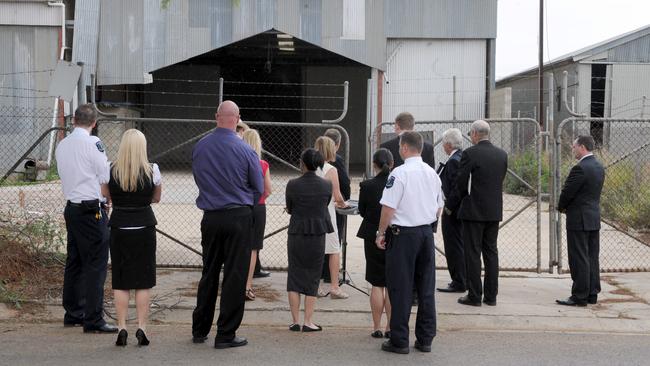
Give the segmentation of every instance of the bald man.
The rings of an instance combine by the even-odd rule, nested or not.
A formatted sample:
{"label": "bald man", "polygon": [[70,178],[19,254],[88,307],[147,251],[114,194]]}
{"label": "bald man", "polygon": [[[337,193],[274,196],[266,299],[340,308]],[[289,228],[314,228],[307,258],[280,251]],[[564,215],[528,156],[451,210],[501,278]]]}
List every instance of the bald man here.
{"label": "bald man", "polygon": [[[498,260],[497,241],[499,225],[503,215],[503,198],[502,187],[507,169],[507,153],[490,142],[490,126],[486,121],[478,120],[472,123],[469,135],[474,146],[463,151],[456,180],[457,195],[451,195],[446,202],[445,214],[450,215],[457,212],[458,219],[462,220],[462,237],[464,245],[468,294],[458,299],[459,304],[474,306],[481,306],[481,302],[495,307],[498,288]],[[481,254],[483,258],[485,272],[484,285],[481,284]]]}
{"label": "bald man", "polygon": [[245,338],[236,336],[236,332],[241,323],[244,312],[246,282],[251,253],[252,211],[253,204],[258,200],[264,189],[263,178],[258,157],[254,150],[235,133],[239,118],[239,109],[233,101],[224,101],[218,108],[216,115],[217,127],[214,131],[200,140],[194,148],[192,156],[192,170],[199,194],[196,200],[197,207],[204,211],[201,223],[203,267],[202,274],[197,293],[197,304],[193,314],[192,330],[194,343],[205,343],[213,321],[219,283],[219,275],[223,265],[224,271],[220,307],[214,348],[226,348],[243,346],[248,343]]}

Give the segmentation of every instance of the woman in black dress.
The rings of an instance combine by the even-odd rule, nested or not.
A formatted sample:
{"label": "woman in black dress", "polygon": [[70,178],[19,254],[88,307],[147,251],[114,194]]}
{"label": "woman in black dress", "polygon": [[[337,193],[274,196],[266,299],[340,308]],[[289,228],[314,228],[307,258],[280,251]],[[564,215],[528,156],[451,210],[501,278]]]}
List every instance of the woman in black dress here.
{"label": "woman in black dress", "polygon": [[129,290],[135,289],[135,296],[138,324],[136,335],[139,345],[145,346],[149,344],[145,331],[150,304],[150,289],[156,285],[156,237],[155,226],[157,222],[150,204],[161,201],[161,176],[157,164],[150,164],[147,157],[146,139],[143,133],[135,129],[130,129],[123,134],[116,161],[112,164],[108,192],[104,194],[112,205],[113,211],[110,218],[110,250],[112,269],[112,285],[119,329],[116,345],[124,347],[127,343],[126,319],[128,311]]}
{"label": "woman in black dress", "polygon": [[390,315],[390,303],[386,289],[385,270],[385,251],[377,248],[375,241],[381,214],[381,207],[380,200],[390,172],[393,166],[393,156],[389,150],[382,148],[373,153],[373,166],[376,176],[360,183],[360,189],[358,210],[363,219],[356,237],[364,238],[364,247],[366,262],[366,279],[372,286],[370,297],[370,303],[374,329],[370,336],[377,338],[382,338],[381,323],[382,311],[387,314],[386,333],[389,333]]}
{"label": "woman in black dress", "polygon": [[[323,330],[320,326],[313,323],[312,319],[323,263],[325,248],[325,235],[334,231],[328,210],[328,206],[332,193],[332,184],[328,181],[317,176],[315,171],[324,165],[324,160],[322,155],[314,149],[308,148],[301,154],[301,168],[303,175],[288,182],[286,189],[286,210],[291,216],[288,231],[288,269],[287,290],[293,323],[288,327],[292,331],[310,332]],[[299,324],[300,298],[301,294],[305,295],[304,306],[304,320],[302,329]]]}

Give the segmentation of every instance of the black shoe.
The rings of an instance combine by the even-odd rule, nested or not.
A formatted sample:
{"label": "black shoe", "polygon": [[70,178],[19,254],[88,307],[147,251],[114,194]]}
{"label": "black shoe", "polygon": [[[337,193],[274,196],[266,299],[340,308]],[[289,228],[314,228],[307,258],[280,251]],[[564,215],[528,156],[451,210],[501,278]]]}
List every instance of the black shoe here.
{"label": "black shoe", "polygon": [[295,332],[299,332],[301,330],[301,326],[299,324],[295,323],[289,326],[289,330]]}
{"label": "black shoe", "polygon": [[391,331],[390,330],[385,332],[384,333],[384,337],[388,339],[390,339],[391,335]]}
{"label": "black shoe", "polygon": [[497,305],[497,301],[495,300],[489,300],[485,298],[483,300],[484,305],[485,304],[491,306],[495,306]]}
{"label": "black shoe", "polygon": [[259,272],[255,272],[253,275],[253,278],[263,278],[270,277],[271,273],[267,271],[260,270]]}
{"label": "black shoe", "polygon": [[459,298],[457,302],[464,305],[465,305],[480,307],[482,302],[473,300],[468,296],[470,295],[467,295],[460,298]]}
{"label": "black shoe", "polygon": [[562,300],[556,300],[556,303],[560,305],[571,306],[585,307],[588,303],[585,301],[577,301],[573,299],[575,298],[570,297],[569,298]]}
{"label": "black shoe", "polygon": [[140,346],[147,346],[151,343],[150,342],[146,336],[146,335],[143,330],[139,328],[136,332],[135,337],[137,338],[139,347]]}
{"label": "black shoe", "polygon": [[371,337],[376,338],[383,338],[384,336],[381,330],[375,330],[375,331],[371,333]]}
{"label": "black shoe", "polygon": [[202,343],[206,343],[204,342],[209,338],[206,336],[193,336],[192,338],[192,342],[196,344]]}
{"label": "black shoe", "polygon": [[239,347],[247,345],[248,343],[247,339],[243,337],[239,337],[235,336],[235,337],[229,340],[215,340],[214,347],[214,348],[221,349],[229,348],[234,347]]}
{"label": "black shoe", "polygon": [[408,354],[410,350],[409,351],[409,347],[397,347],[392,344],[391,340],[386,340],[388,341],[383,342],[381,348],[384,351],[396,353],[401,354]]}
{"label": "black shoe", "polygon": [[124,329],[121,329],[118,334],[117,339],[115,343],[116,346],[121,346],[123,347],[127,345],[128,332]]}
{"label": "black shoe", "polygon": [[302,328],[302,332],[317,332],[322,331],[322,327],[316,324],[316,328],[312,328],[307,326],[308,325],[303,325]]}
{"label": "black shoe", "polygon": [[116,326],[110,325],[105,323],[105,324],[95,327],[84,327],[83,333],[118,333],[118,329]]}
{"label": "black shoe", "polygon": [[420,343],[419,340],[416,340],[414,346],[415,349],[417,349],[422,352],[427,352],[425,353],[431,352],[431,345],[425,345]]}
{"label": "black shoe", "polygon": [[592,295],[594,296],[589,296],[587,300],[587,303],[590,304],[597,304],[597,295]]}
{"label": "black shoe", "polygon": [[438,291],[448,293],[462,293],[466,291],[464,288],[458,287],[450,283],[446,288],[437,288]]}

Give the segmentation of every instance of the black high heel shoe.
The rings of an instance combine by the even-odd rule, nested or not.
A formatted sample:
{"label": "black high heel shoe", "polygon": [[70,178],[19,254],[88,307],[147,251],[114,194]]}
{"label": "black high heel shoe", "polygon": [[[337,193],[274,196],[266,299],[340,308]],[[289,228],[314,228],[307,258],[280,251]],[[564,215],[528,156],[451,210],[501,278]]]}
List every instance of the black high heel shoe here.
{"label": "black high heel shoe", "polygon": [[141,346],[148,346],[150,342],[146,336],[145,332],[141,329],[140,328],[137,330],[135,335],[138,341],[138,345]]}
{"label": "black high heel shoe", "polygon": [[127,345],[128,332],[124,329],[121,329],[118,334],[117,339],[115,343],[116,346],[121,346],[123,347]]}

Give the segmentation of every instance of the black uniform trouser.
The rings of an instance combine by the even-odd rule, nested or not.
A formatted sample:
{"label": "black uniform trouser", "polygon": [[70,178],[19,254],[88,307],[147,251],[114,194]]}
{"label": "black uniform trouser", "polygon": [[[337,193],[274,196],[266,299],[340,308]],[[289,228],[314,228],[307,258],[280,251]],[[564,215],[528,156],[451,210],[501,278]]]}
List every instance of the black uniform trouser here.
{"label": "black uniform trouser", "polygon": [[453,215],[446,215],[442,215],[442,232],[444,243],[445,255],[449,271],[452,281],[451,286],[462,289],[466,289],[466,270],[464,246],[462,238],[462,221],[457,218]]}
{"label": "black uniform trouser", "polygon": [[[484,295],[484,299],[491,301],[495,301],[498,293],[498,271],[499,273],[497,242],[499,226],[499,222],[487,222],[469,221],[463,220],[463,239],[465,250],[468,295],[471,301],[481,301],[481,296]],[[483,262],[485,271],[484,280],[484,286],[481,285],[481,254],[483,257]]]}
{"label": "black uniform trouser", "polygon": [[233,209],[214,211],[205,211],[201,222],[203,265],[202,273],[197,292],[197,304],[193,314],[192,334],[196,337],[207,336],[212,325],[218,292],[220,271],[223,265],[224,269],[219,316],[217,320],[217,331],[216,340],[229,340],[234,338],[243,318],[245,302],[245,291],[251,252],[252,212],[251,207],[239,207]]}
{"label": "black uniform trouser", "polygon": [[386,281],[392,308],[390,325],[391,331],[391,342],[397,347],[407,347],[409,343],[409,321],[412,304],[413,288],[416,288],[419,301],[416,320],[415,335],[419,342],[424,345],[430,345],[436,334],[436,316],[434,296],[435,276],[435,258],[433,233],[430,225],[414,227],[401,227],[398,235],[389,234],[386,252]]}
{"label": "black uniform trouser", "polygon": [[[98,207],[98,201],[86,201],[85,203],[77,204],[68,203],[64,211],[67,233],[67,256],[65,266],[62,303],[65,310],[64,323],[83,323],[84,328],[92,328],[104,325],[103,313],[104,285],[106,277],[109,248],[109,237],[106,212]],[[96,216],[101,211],[101,218]]]}
{"label": "black uniform trouser", "polygon": [[584,302],[591,298],[595,300],[598,294],[601,290],[600,283],[599,256],[599,231],[585,231],[567,230],[568,256],[571,277],[573,281],[572,290],[572,297],[577,301]]}

